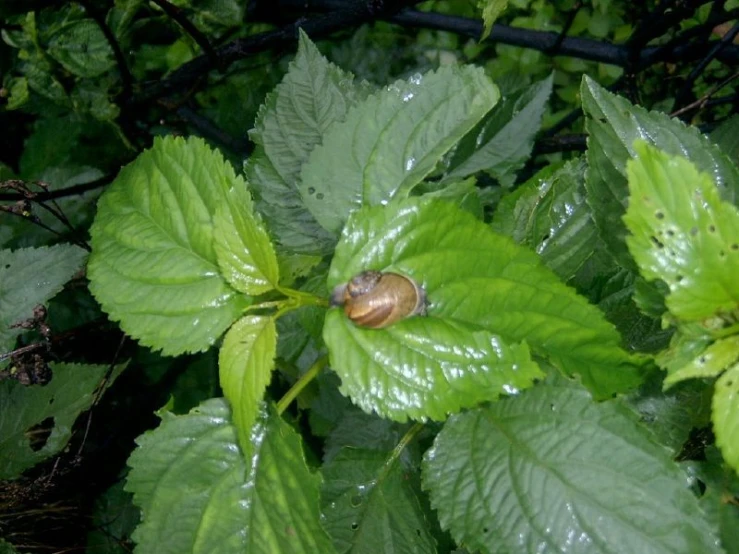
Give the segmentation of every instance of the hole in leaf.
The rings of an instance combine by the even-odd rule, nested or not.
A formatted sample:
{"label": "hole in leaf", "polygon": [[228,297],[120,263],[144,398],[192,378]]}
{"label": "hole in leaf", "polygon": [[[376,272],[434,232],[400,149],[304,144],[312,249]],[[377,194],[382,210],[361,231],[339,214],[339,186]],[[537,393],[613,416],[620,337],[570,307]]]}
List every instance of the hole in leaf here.
{"label": "hole in leaf", "polygon": [[488,533],[489,531],[490,530],[486,527],[483,528],[483,533]]}
{"label": "hole in leaf", "polygon": [[316,196],[316,197],[318,200],[322,200],[324,198],[324,194],[322,193],[318,193]]}
{"label": "hole in leaf", "polygon": [[679,274],[678,273],[675,277],[675,281],[679,283],[683,280],[683,276]]}
{"label": "hole in leaf", "polygon": [[699,361],[700,364],[705,364],[706,360],[706,358],[705,356],[701,356],[698,361]]}
{"label": "hole in leaf", "polygon": [[726,382],[726,386],[728,387],[732,387],[734,383],[732,382],[734,381],[730,380]]}
{"label": "hole in leaf", "polygon": [[420,529],[416,529],[416,533],[419,538],[421,537],[421,531]]}
{"label": "hole in leaf", "polygon": [[650,239],[653,243],[653,244],[659,248],[663,248],[664,246],[664,244],[655,236],[651,236]]}
{"label": "hole in leaf", "polygon": [[353,495],[350,500],[350,503],[352,507],[357,507],[361,505],[363,501],[363,499],[361,495]]}
{"label": "hole in leaf", "polygon": [[35,452],[41,450],[46,444],[50,436],[54,426],[54,417],[48,417],[39,423],[30,427],[26,430],[25,435],[28,439],[30,448]]}
{"label": "hole in leaf", "polygon": [[541,240],[542,243],[550,238],[550,236],[548,233],[544,235]]}
{"label": "hole in leaf", "polygon": [[307,189],[309,194],[312,195],[316,192],[314,187],[310,187]]}
{"label": "hole in leaf", "polygon": [[739,250],[739,244],[735,243],[733,243],[730,247],[732,251],[736,251]]}
{"label": "hole in leaf", "polygon": [[716,231],[716,227],[713,225],[709,225],[708,230],[712,233]]}
{"label": "hole in leaf", "polygon": [[675,233],[674,232],[673,230],[669,229],[666,232],[667,236],[669,237],[673,237]]}
{"label": "hole in leaf", "polygon": [[352,522],[351,527],[352,530],[357,530],[359,526],[357,522]]}
{"label": "hole in leaf", "polygon": [[662,220],[660,219],[664,219],[664,213],[661,211],[657,211],[655,215],[657,219]]}
{"label": "hole in leaf", "polygon": [[9,269],[11,266],[11,264],[6,264],[5,267],[5,269]]}

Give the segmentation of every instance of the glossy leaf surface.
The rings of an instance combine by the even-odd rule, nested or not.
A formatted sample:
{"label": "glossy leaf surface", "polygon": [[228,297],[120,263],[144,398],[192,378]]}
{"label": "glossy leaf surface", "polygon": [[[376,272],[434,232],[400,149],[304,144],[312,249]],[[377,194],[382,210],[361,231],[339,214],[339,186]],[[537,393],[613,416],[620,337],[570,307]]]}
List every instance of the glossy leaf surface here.
{"label": "glossy leaf surface", "polygon": [[214,218],[216,211],[228,203],[230,187],[245,187],[245,183],[221,155],[208,147],[202,139],[167,138],[155,140],[153,147],[123,169],[101,199],[91,233],[92,252],[88,268],[91,290],[106,311],[126,332],[146,345],[170,355],[206,350],[232,323],[247,304],[247,300],[227,283],[220,273],[214,239]]}
{"label": "glossy leaf surface", "polygon": [[409,476],[398,460],[389,460],[391,452],[377,452],[352,448],[345,448],[323,468],[324,483],[322,493],[324,524],[339,553],[372,554],[383,552],[429,554],[436,553],[435,543],[428,531],[428,526]]}
{"label": "glossy leaf surface", "polygon": [[279,280],[278,262],[273,247],[260,219],[254,214],[252,200],[247,189],[242,186],[230,190],[227,203],[217,208],[214,223],[215,250],[221,272],[233,288],[248,295],[257,296],[275,288]]}
{"label": "glossy leaf surface", "polygon": [[310,153],[321,141],[323,136],[334,123],[343,121],[349,108],[367,93],[368,86],[353,84],[353,76],[327,61],[301,30],[298,51],[281,83],[266,98],[249,137],[258,145],[245,167],[249,180],[258,192],[257,207],[265,216],[270,230],[280,245],[291,251],[310,254],[328,252],[335,242],[335,238],[319,226],[304,204],[297,187],[300,177],[300,172]]}
{"label": "glossy leaf surface", "polygon": [[235,323],[226,334],[219,353],[219,371],[221,387],[232,408],[233,424],[236,428],[243,451],[248,452],[253,425],[259,412],[260,406],[273,369],[277,343],[277,334],[273,317],[247,315]]}
{"label": "glossy leaf surface", "polygon": [[236,429],[230,424],[230,412],[225,401],[213,398],[184,416],[162,413],[162,425],[136,439],[139,446],[129,459],[130,471],[126,489],[134,493],[134,501],[143,511],[142,523],[133,534],[138,550],[145,552],[178,553],[219,553],[248,552],[252,554],[272,554],[283,551],[298,554],[332,553],[333,548],[319,521],[319,477],[311,474],[305,463],[299,438],[293,429],[274,414],[262,414],[252,436],[252,445],[247,466],[237,443]]}
{"label": "glossy leaf surface", "polygon": [[591,218],[590,209],[585,201],[584,174],[586,166],[583,160],[577,160],[558,168],[551,166],[533,177],[512,193],[504,197],[496,209],[492,224],[493,230],[512,237],[518,242],[532,248],[542,257],[542,261],[565,281],[571,277],[593,253],[597,242],[597,231]]}
{"label": "glossy leaf surface", "polygon": [[480,68],[447,66],[435,72],[413,76],[407,81],[398,81],[368,98],[347,113],[346,120],[332,128],[325,136],[322,144],[315,149],[303,169],[300,190],[306,205],[322,227],[337,236],[350,212],[364,205],[382,204],[396,196],[402,198],[433,169],[440,158],[491,109],[499,99],[499,91]]}
{"label": "glossy leaf surface", "polygon": [[635,145],[636,158],[628,163],[630,202],[624,221],[632,234],[627,239],[627,244],[644,277],[650,280],[660,279],[668,285],[670,292],[666,300],[667,307],[672,314],[682,320],[693,321],[736,311],[739,307],[739,282],[736,278],[739,273],[739,211],[734,206],[720,199],[717,187],[707,174],[698,172],[695,166],[686,159],[667,155],[642,142]]}
{"label": "glossy leaf surface", "polygon": [[626,389],[639,382],[634,360],[618,347],[619,336],[596,309],[564,285],[544,266],[536,254],[493,231],[469,214],[445,202],[413,198],[384,207],[366,208],[352,216],[340,240],[329,274],[329,288],[345,282],[365,269],[394,271],[411,277],[426,289],[429,303],[428,316],[408,318],[379,331],[355,326],[340,309],[328,310],[323,336],[329,349],[331,365],[342,378],[342,390],[364,409],[395,419],[428,417],[441,420],[446,414],[526,387],[541,373],[529,357],[528,346],[537,354],[545,356],[567,372],[580,374],[586,384],[602,396]]}
{"label": "glossy leaf surface", "polygon": [[712,410],[713,429],[716,436],[716,443],[720,448],[725,461],[739,474],[739,362],[727,370],[716,382]]}
{"label": "glossy leaf surface", "polygon": [[540,384],[518,396],[450,418],[424,459],[423,481],[443,527],[451,531],[456,541],[485,553],[517,552],[616,553],[673,554],[677,552],[720,553],[715,536],[699,507],[697,499],[688,488],[686,477],[664,448],[654,443],[632,413],[618,402],[594,403],[586,391],[559,378],[555,383]]}
{"label": "glossy leaf surface", "polygon": [[588,200],[593,210],[594,219],[602,238],[623,265],[634,266],[628,257],[625,241],[626,229],[621,219],[626,209],[628,190],[626,182],[626,162],[636,154],[633,145],[637,139],[646,140],[670,154],[689,157],[699,170],[712,176],[721,191],[721,196],[730,203],[739,200],[739,172],[724,153],[694,127],[689,127],[663,113],[647,111],[607,91],[589,78],[584,76],[581,88],[581,93],[586,120],[586,129],[589,135],[587,156],[588,166],[587,182]]}

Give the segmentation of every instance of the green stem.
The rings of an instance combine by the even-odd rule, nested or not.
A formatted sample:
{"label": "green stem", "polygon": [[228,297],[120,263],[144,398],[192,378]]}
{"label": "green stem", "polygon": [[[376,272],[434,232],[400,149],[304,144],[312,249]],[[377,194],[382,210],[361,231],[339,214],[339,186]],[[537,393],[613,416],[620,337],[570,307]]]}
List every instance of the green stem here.
{"label": "green stem", "polygon": [[277,405],[277,410],[278,414],[282,414],[285,410],[300,393],[318,374],[327,364],[328,360],[327,356],[322,356],[302,375],[280,400]]}
{"label": "green stem", "polygon": [[407,446],[420,432],[425,426],[421,423],[417,422],[407,431],[398,443],[391,454],[385,462],[383,469],[378,478],[378,482],[381,482],[386,476]]}

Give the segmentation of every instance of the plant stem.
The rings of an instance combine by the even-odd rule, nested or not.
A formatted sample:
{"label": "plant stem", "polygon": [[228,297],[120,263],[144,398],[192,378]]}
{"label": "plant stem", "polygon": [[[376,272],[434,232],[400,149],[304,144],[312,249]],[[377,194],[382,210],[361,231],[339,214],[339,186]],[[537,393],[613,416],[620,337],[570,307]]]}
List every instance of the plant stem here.
{"label": "plant stem", "polygon": [[280,400],[277,405],[277,411],[280,416],[290,404],[300,393],[318,374],[327,364],[328,360],[327,356],[322,356],[302,375]]}
{"label": "plant stem", "polygon": [[416,422],[404,435],[393,450],[390,456],[386,460],[382,471],[378,477],[378,482],[382,481],[387,474],[398,459],[406,447],[419,433],[424,427],[423,423]]}

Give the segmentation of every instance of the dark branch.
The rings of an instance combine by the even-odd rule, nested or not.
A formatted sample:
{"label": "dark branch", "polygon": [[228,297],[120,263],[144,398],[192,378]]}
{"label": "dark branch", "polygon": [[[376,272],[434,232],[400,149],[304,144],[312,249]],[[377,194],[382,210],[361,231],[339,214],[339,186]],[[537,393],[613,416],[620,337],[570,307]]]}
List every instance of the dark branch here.
{"label": "dark branch", "polygon": [[181,26],[195,41],[200,47],[202,51],[209,60],[212,66],[217,68],[221,71],[225,70],[216,52],[213,48],[205,35],[199,31],[199,29],[183,15],[179,8],[171,4],[166,0],[150,0],[155,4],[171,18]]}
{"label": "dark branch", "polygon": [[[34,198],[34,200],[43,202],[44,201],[82,194],[89,191],[104,187],[110,183],[112,178],[107,176],[97,180],[82,184],[76,185],[70,187],[38,193]],[[0,193],[0,201],[10,201],[10,202],[22,200],[27,197],[20,193]]]}
{"label": "dark branch", "polygon": [[[407,9],[389,20],[408,27],[428,28],[453,32],[475,38],[479,37],[482,29],[482,23],[475,19]],[[629,48],[623,45],[617,45],[590,39],[568,37],[561,41],[557,54],[624,67],[629,63]],[[502,25],[494,25],[491,35],[485,40],[494,42],[534,49],[545,53],[560,40],[558,33],[515,28]],[[640,66],[644,67],[659,62],[685,62],[701,58],[709,48],[692,45],[681,44],[669,49],[657,47],[647,47],[642,50],[639,57]],[[728,64],[739,63],[739,47],[729,46],[720,51],[717,57]]]}
{"label": "dark branch", "polygon": [[[225,67],[236,61],[257,53],[274,49],[280,50],[292,47],[297,43],[299,28],[313,38],[323,37],[337,31],[353,27],[365,22],[388,16],[408,5],[416,4],[419,0],[403,0],[394,3],[383,10],[377,10],[372,2],[353,2],[347,8],[329,13],[319,15],[284,26],[276,30],[258,34],[236,40],[216,49],[216,55],[222,62]],[[178,68],[169,78],[151,85],[134,98],[134,103],[145,103],[157,98],[170,95],[189,85],[208,72],[210,68],[209,59],[205,56],[200,56]]]}

